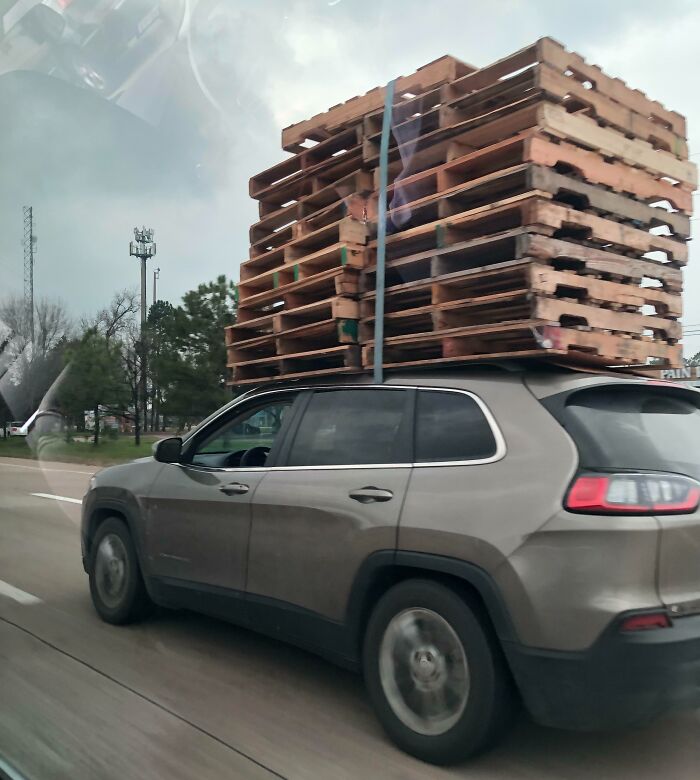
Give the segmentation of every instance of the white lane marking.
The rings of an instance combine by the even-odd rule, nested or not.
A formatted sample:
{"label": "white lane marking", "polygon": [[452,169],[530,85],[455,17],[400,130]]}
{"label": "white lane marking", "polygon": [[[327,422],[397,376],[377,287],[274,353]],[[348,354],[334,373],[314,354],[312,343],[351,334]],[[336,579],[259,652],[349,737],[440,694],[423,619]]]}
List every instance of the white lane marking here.
{"label": "white lane marking", "polygon": [[41,467],[28,466],[16,464],[8,463],[0,461],[0,467],[11,467],[29,470],[34,470],[41,471],[45,473],[67,473],[87,475],[91,476],[95,473],[94,471],[90,472],[64,469],[56,469]]}
{"label": "white lane marking", "polygon": [[82,504],[82,500],[69,497],[61,496],[52,494],[38,493],[30,493],[32,496],[60,501],[77,504],[79,505]]}
{"label": "white lane marking", "polygon": [[8,597],[16,601],[21,604],[26,605],[41,603],[41,599],[31,594],[21,590],[1,580],[0,581],[0,594]]}

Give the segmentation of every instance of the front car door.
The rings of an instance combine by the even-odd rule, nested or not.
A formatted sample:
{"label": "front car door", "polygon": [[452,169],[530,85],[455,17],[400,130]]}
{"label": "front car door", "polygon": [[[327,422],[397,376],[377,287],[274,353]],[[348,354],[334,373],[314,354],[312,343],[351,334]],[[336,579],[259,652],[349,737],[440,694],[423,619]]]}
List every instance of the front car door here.
{"label": "front car door", "polygon": [[[399,515],[411,471],[411,405],[414,391],[398,388],[354,387],[315,389],[300,410],[285,442],[279,466],[267,472],[255,494],[246,590],[253,628],[296,636],[308,645],[310,637],[302,635],[316,624],[341,626],[355,576],[365,559],[376,550],[395,550]],[[332,637],[319,638],[319,644],[328,644]]]}
{"label": "front car door", "polygon": [[298,397],[296,392],[264,393],[235,407],[209,423],[186,442],[181,463],[167,465],[160,473],[150,494],[147,528],[147,547],[153,575],[183,587],[210,586],[243,593],[246,574],[246,561],[251,519],[251,500],[269,465],[273,461]]}

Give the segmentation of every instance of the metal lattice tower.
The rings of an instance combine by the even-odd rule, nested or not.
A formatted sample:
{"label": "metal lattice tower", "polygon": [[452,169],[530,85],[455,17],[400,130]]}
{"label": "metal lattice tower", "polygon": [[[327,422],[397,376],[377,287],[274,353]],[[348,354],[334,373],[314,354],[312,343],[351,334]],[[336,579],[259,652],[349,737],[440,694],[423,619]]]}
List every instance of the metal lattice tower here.
{"label": "metal lattice tower", "polygon": [[23,207],[24,227],[23,245],[24,253],[24,301],[25,309],[31,342],[34,343],[34,258],[36,251],[36,245],[37,239],[34,233],[33,208],[30,206]]}

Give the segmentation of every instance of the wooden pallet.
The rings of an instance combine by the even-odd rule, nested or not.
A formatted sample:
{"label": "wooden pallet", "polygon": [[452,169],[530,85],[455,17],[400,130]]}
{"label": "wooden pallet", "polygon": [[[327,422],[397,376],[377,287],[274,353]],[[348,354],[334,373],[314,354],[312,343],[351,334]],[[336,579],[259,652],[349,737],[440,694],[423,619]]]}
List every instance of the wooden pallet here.
{"label": "wooden pallet", "polygon": [[[385,98],[385,87],[376,87],[363,95],[354,97],[311,118],[284,128],[282,132],[282,148],[287,151],[296,152],[304,148],[302,144],[307,140],[320,141],[333,135],[335,131],[361,119],[365,115],[383,106]],[[412,74],[398,78],[395,85],[395,103],[399,103],[442,84],[450,82],[476,70],[473,66],[467,64],[453,57],[444,56],[420,68]]]}
{"label": "wooden pallet", "polygon": [[240,305],[263,292],[276,290],[281,294],[296,282],[303,281],[333,269],[347,267],[362,268],[365,263],[364,246],[344,242],[333,244],[311,253],[296,261],[285,263],[273,269],[240,282],[238,289]]}
{"label": "wooden pallet", "polygon": [[252,198],[256,198],[261,194],[290,178],[327,166],[338,159],[341,154],[346,153],[356,147],[362,142],[363,130],[361,125],[347,129],[341,133],[295,155],[251,177],[249,181],[249,193]]}
{"label": "wooden pallet", "polygon": [[297,191],[290,192],[287,181],[269,190],[265,198],[258,198],[258,209],[261,220],[269,216],[278,215],[278,219],[293,212],[295,217],[303,217],[349,195],[374,189],[373,178],[369,172],[358,168],[338,177],[333,169],[304,177],[303,182],[294,182]]}
{"label": "wooden pallet", "polygon": [[[450,100],[451,85],[443,86],[443,95],[437,105],[428,104],[428,110],[419,111],[425,102],[422,97],[413,100],[415,111],[392,117],[392,136],[389,142],[395,144],[424,135],[440,128],[447,128],[507,107],[522,99],[535,97],[552,101],[564,106],[567,111],[592,117],[601,125],[613,128],[629,138],[638,138],[649,143],[652,147],[666,151],[681,159],[688,159],[687,141],[672,131],[653,122],[649,117],[636,114],[608,97],[589,89],[573,77],[563,75],[547,64],[538,64],[530,68],[482,89]],[[382,113],[365,117],[364,136],[366,145],[377,145],[380,139]]]}
{"label": "wooden pallet", "polygon": [[[681,313],[681,297],[652,288],[644,288],[581,276],[573,272],[560,271],[528,261],[516,261],[481,270],[448,274],[433,279],[389,287],[385,297],[385,332],[387,336],[475,324],[486,324],[522,319],[539,318],[564,325],[569,324],[640,336],[648,331],[669,342],[679,341],[682,329],[676,319]],[[361,300],[360,342],[373,339],[375,295],[368,292]],[[656,314],[643,314],[640,310],[643,305],[653,307]]]}
{"label": "wooden pallet", "polygon": [[306,216],[299,216],[293,221],[271,231],[258,223],[250,228],[251,253],[265,253],[275,248],[286,245],[296,239],[314,232],[322,228],[333,224],[347,217],[361,222],[366,221],[367,195],[358,193],[339,200]]}
{"label": "wooden pallet", "polygon": [[269,357],[236,363],[229,361],[228,368],[233,370],[232,384],[258,383],[278,378],[289,379],[330,374],[354,373],[361,370],[361,348],[357,345],[342,345],[321,350]]}
{"label": "wooden pallet", "polygon": [[[389,232],[445,218],[509,197],[531,191],[549,193],[553,200],[639,227],[646,229],[665,227],[673,237],[684,240],[690,237],[690,221],[688,217],[659,207],[655,208],[623,195],[603,189],[545,167],[524,163],[490,173],[465,183],[392,208],[389,214]],[[373,201],[367,215],[375,219],[376,208]],[[439,176],[434,181],[439,185]]]}
{"label": "wooden pallet", "polygon": [[[575,146],[564,141],[555,141],[533,130],[529,130],[503,142],[469,153],[460,143],[452,143],[447,150],[447,162],[437,167],[396,182],[393,189],[408,189],[410,195],[414,187],[425,178],[430,182],[434,180],[433,191],[437,193],[468,182],[485,174],[527,162],[545,166],[582,180],[591,185],[600,185],[619,194],[628,195],[648,205],[668,201],[672,207],[687,215],[692,214],[692,194],[663,179],[655,178],[646,172],[615,161],[610,162],[598,153]],[[430,194],[426,183],[423,187],[424,195]]]}
{"label": "wooden pallet", "polygon": [[[523,73],[500,82],[495,86],[506,96],[505,88],[507,84],[521,82],[520,89],[539,91],[549,99],[565,106],[569,113],[576,113],[594,118],[599,124],[613,128],[630,138],[637,138],[648,142],[655,148],[664,150],[681,159],[688,159],[688,146],[685,137],[651,119],[648,115],[636,113],[603,93],[586,87],[583,83],[572,75],[567,75],[546,63],[539,63]],[[461,85],[444,85],[442,95],[445,107],[442,111],[441,122],[445,125],[455,124],[461,117],[468,118],[470,104],[489,88],[458,97]]]}
{"label": "wooden pallet", "polygon": [[[533,96],[456,124],[451,127],[444,127],[390,149],[389,177],[394,178],[402,172],[407,175],[439,164],[447,154],[450,142],[476,148],[489,146],[530,128],[537,128],[548,136],[566,141],[649,172],[655,177],[669,177],[678,182],[680,187],[692,192],[697,184],[697,168],[692,162],[678,159],[668,152],[656,149],[647,141],[627,139],[622,133],[599,125],[590,117],[567,113],[565,108]],[[363,145],[363,159],[366,165],[376,165],[380,153],[377,139],[365,139]]]}
{"label": "wooden pallet", "polygon": [[[388,314],[417,306],[439,305],[456,300],[464,300],[497,293],[526,291],[556,297],[562,297],[618,310],[638,311],[644,306],[653,306],[659,314],[678,319],[682,313],[681,292],[669,292],[658,287],[642,286],[636,281],[613,281],[583,274],[575,270],[560,270],[527,257],[478,267],[434,274],[426,278],[387,286],[385,292],[385,310]],[[360,313],[363,318],[373,317],[376,293],[372,290],[361,294]],[[435,257],[433,267],[440,267],[440,257]]]}
{"label": "wooden pallet", "polygon": [[[405,285],[430,283],[432,279],[447,274],[478,274],[488,268],[505,268],[518,263],[536,261],[541,265],[545,264],[554,271],[572,271],[579,279],[608,281],[624,284],[626,296],[639,288],[644,296],[654,297],[658,293],[675,293],[672,300],[677,300],[682,289],[682,276],[680,270],[654,260],[634,258],[537,234],[526,233],[524,228],[517,228],[494,236],[474,239],[438,249],[388,261],[385,272],[385,281],[387,292]],[[375,285],[376,265],[365,267],[361,277],[361,290],[363,297],[372,296]],[[658,296],[658,301],[663,303],[664,299]]]}
{"label": "wooden pallet", "polygon": [[369,233],[369,227],[366,222],[349,217],[345,217],[337,221],[308,232],[299,231],[301,235],[297,233],[290,242],[268,249],[250,248],[251,258],[242,265],[246,265],[246,275],[250,269],[258,270],[262,268],[268,269],[286,262],[295,262],[307,255],[338,243],[365,244]]}
{"label": "wooden pallet", "polygon": [[[549,193],[534,191],[460,213],[443,220],[438,220],[407,229],[388,237],[386,243],[387,258],[392,259],[431,249],[439,248],[475,238],[491,235],[517,227],[528,226],[531,232],[538,232],[558,238],[584,242],[613,250],[638,254],[657,252],[663,253],[669,263],[679,266],[687,264],[688,250],[685,243],[663,236],[658,236],[596,215],[583,212],[552,202]],[[376,251],[376,240],[368,245],[367,265],[373,264]]]}
{"label": "wooden pallet", "polygon": [[[339,332],[338,337],[339,342],[356,342],[359,316],[359,301],[343,296],[334,296],[293,308],[271,311],[267,314],[226,328],[226,346],[240,345],[249,340],[264,337],[276,337],[292,331],[332,320],[338,323]],[[356,338],[349,338],[354,334]]]}
{"label": "wooden pallet", "polygon": [[[688,215],[692,213],[692,194],[666,181],[654,178],[650,174],[622,163],[606,161],[601,155],[563,142],[555,142],[532,129],[472,153],[460,144],[452,142],[446,147],[447,161],[426,170],[395,180],[388,188],[390,203],[396,206],[437,194],[470,182],[494,172],[529,162],[550,167],[591,184],[601,185],[617,193],[629,195],[646,204],[668,201],[672,207]],[[375,190],[379,184],[375,180]]]}
{"label": "wooden pallet", "polygon": [[326,271],[315,274],[306,279],[293,282],[282,287],[262,291],[239,302],[237,314],[237,326],[257,327],[265,324],[257,322],[281,312],[321,301],[334,296],[355,297],[359,291],[359,269],[348,265],[331,268]]}
{"label": "wooden pallet", "polygon": [[[677,365],[681,355],[681,346],[654,341],[629,338],[602,332],[577,330],[553,325],[545,321],[532,320],[523,322],[463,327],[442,331],[391,337],[384,340],[384,367],[397,368],[412,366],[441,366],[478,360],[532,357],[566,358],[567,362],[608,366],[615,365],[645,364],[651,357],[668,365]],[[362,347],[362,364],[367,370],[373,366],[375,344],[369,343]]]}
{"label": "wooden pallet", "polygon": [[482,89],[522,69],[544,62],[557,72],[581,83],[594,95],[604,96],[629,109],[636,114],[652,119],[660,127],[671,130],[681,138],[687,135],[685,118],[676,112],[668,110],[660,103],[647,97],[644,93],[630,87],[622,80],[607,75],[598,66],[586,63],[580,55],[567,51],[563,45],[553,39],[545,37],[535,43],[472,73],[450,83],[450,93],[454,97]]}
{"label": "wooden pallet", "polygon": [[278,356],[319,351],[342,344],[358,344],[358,320],[337,320],[332,318],[315,322],[273,335],[266,335],[235,342],[227,348],[229,362],[235,365],[272,356]]}

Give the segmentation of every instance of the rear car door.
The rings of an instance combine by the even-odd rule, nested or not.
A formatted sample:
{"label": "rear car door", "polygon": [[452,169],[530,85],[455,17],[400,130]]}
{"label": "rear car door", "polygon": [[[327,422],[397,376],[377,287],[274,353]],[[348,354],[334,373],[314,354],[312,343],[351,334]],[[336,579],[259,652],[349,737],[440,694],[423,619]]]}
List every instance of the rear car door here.
{"label": "rear car door", "polygon": [[376,550],[395,550],[398,519],[411,470],[411,405],[414,391],[388,387],[317,388],[311,395],[285,447],[280,466],[266,474],[255,495],[248,567],[247,591],[252,624],[262,630],[281,630],[292,635],[302,630],[302,611],[289,612],[289,605],[333,621],[342,621],[355,575],[365,559]]}
{"label": "rear car door", "polygon": [[150,494],[147,525],[147,547],[152,573],[158,577],[173,580],[180,585],[207,585],[242,592],[244,587],[251,514],[250,502],[270,463],[274,458],[298,397],[296,392],[265,393],[214,420],[187,442],[181,464],[168,464],[161,470]]}

